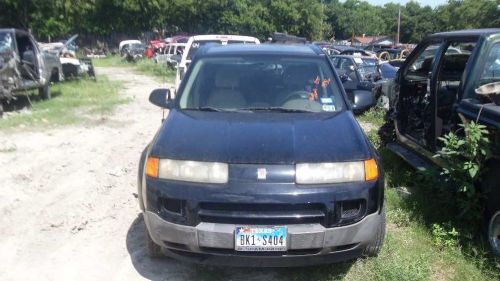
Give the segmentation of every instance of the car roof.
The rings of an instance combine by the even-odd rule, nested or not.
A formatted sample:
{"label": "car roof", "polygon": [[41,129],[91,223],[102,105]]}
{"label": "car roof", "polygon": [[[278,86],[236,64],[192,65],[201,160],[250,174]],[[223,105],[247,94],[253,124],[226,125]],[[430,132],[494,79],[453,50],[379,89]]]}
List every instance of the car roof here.
{"label": "car roof", "polygon": [[473,36],[487,36],[493,34],[500,33],[500,28],[488,28],[484,29],[474,29],[460,30],[444,32],[436,33],[429,36],[430,38],[443,37],[452,37]]}
{"label": "car roof", "polygon": [[30,34],[25,30],[13,28],[0,28],[0,33],[13,33],[26,34]]}
{"label": "car roof", "polygon": [[191,37],[192,41],[217,40],[222,40],[220,41],[229,40],[248,41],[257,41],[258,39],[254,37],[249,36],[235,35],[220,35],[214,34],[212,35],[196,35]]}
{"label": "car roof", "polygon": [[223,46],[218,45],[208,46],[199,50],[196,56],[208,56],[253,55],[288,55],[311,56],[325,55],[319,46],[311,44],[254,44],[233,44],[229,45]]}

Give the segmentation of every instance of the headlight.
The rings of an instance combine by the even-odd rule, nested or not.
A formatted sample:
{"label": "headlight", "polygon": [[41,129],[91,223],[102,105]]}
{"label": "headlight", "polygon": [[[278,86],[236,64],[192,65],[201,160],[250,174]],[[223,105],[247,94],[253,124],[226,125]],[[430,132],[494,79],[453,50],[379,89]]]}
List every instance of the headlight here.
{"label": "headlight", "polygon": [[[228,164],[224,163],[177,160],[167,159],[159,159],[157,166],[157,176],[158,178],[182,181],[205,183],[216,183],[218,184],[227,183],[228,179]],[[152,157],[148,159],[147,165],[150,162],[154,164],[154,161],[150,161],[149,159],[158,159]],[[146,167],[146,171],[155,170],[155,168]],[[154,172],[147,175],[154,176]]]}
{"label": "headlight", "polygon": [[374,159],[370,159],[363,161],[328,163],[306,163],[296,164],[296,183],[301,184],[316,184],[339,183],[375,180],[378,176],[378,171],[376,163]]}

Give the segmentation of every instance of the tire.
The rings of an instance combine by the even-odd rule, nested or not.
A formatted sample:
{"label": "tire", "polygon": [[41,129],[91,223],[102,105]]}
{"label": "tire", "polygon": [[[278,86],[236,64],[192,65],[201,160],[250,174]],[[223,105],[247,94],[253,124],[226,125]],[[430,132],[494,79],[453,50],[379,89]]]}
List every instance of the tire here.
{"label": "tire", "polygon": [[39,89],[39,95],[42,100],[47,100],[51,98],[51,95],[50,91],[49,86],[48,84],[40,88]]}
{"label": "tire", "polygon": [[500,167],[500,162],[487,162],[488,171],[484,177],[481,188],[486,195],[487,196],[483,218],[485,227],[485,234],[490,245],[490,248],[495,255],[500,256],[500,207],[498,203],[500,200],[500,181],[498,178],[497,174]]}
{"label": "tire", "polygon": [[378,226],[373,240],[368,244],[364,250],[363,255],[366,257],[377,257],[383,245],[385,240],[386,230],[386,222],[385,209],[383,209],[380,215],[381,217],[380,222]]}
{"label": "tire", "polygon": [[489,220],[487,237],[492,251],[496,256],[500,256],[500,209],[492,215]]}
{"label": "tire", "polygon": [[50,82],[55,83],[60,82],[60,78],[59,71],[56,67],[55,69],[53,69],[51,73]]}
{"label": "tire", "polygon": [[394,121],[387,117],[383,125],[379,128],[378,133],[382,147],[384,147],[388,144],[392,142],[396,141],[396,135],[395,130]]}
{"label": "tire", "polygon": [[151,258],[156,258],[154,259],[162,258],[164,257],[161,246],[155,243],[152,239],[146,226],[144,227],[145,231],[146,241],[146,245],[147,255]]}

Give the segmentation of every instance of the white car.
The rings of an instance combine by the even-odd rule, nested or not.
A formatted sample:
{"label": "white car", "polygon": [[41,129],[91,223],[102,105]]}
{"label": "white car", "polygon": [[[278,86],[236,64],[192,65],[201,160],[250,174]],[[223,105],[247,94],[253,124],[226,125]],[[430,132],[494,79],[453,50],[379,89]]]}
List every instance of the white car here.
{"label": "white car", "polygon": [[185,50],[183,54],[180,62],[177,68],[176,76],[175,81],[175,86],[176,90],[177,90],[186,72],[189,65],[197,50],[203,46],[211,43],[223,45],[232,44],[260,44],[260,42],[257,38],[248,36],[230,35],[197,35],[189,38]]}
{"label": "white car", "polygon": [[129,47],[129,45],[136,44],[141,44],[141,41],[137,40],[124,40],[119,43],[119,54],[123,56],[125,52],[125,49]]}

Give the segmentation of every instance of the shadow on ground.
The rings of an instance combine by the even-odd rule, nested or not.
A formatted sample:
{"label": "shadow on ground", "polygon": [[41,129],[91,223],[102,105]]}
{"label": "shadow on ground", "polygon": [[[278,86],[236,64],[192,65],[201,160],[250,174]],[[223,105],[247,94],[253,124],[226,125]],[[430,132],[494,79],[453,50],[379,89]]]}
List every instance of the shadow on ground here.
{"label": "shadow on ground", "polygon": [[[5,112],[10,112],[22,110],[23,108],[27,108],[30,109],[33,103],[35,103],[41,101],[41,100],[36,91],[31,91],[30,90],[29,95],[27,95],[23,93],[20,94],[15,96],[15,99],[13,99],[8,102],[4,101],[0,101],[3,105],[3,108]],[[51,98],[56,98],[62,94],[60,91],[51,91]]]}
{"label": "shadow on ground", "polygon": [[132,223],[127,234],[126,245],[134,267],[143,277],[152,280],[205,280],[209,281],[214,280],[253,280],[257,281],[268,280],[335,280],[344,276],[350,269],[354,262],[343,263],[330,265],[309,267],[283,268],[245,268],[205,266],[177,261],[170,258],[156,259],[152,259],[147,256],[145,241],[145,226],[142,214],[139,214]]}

